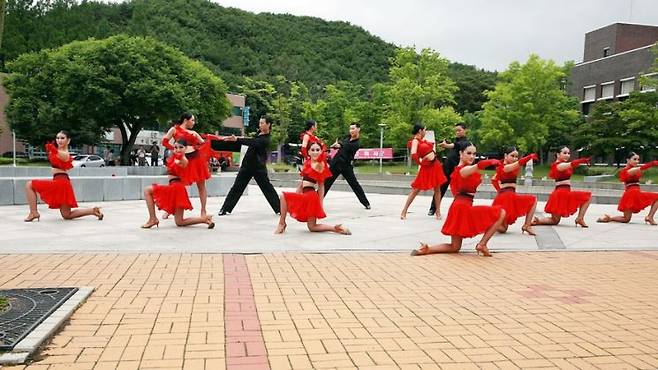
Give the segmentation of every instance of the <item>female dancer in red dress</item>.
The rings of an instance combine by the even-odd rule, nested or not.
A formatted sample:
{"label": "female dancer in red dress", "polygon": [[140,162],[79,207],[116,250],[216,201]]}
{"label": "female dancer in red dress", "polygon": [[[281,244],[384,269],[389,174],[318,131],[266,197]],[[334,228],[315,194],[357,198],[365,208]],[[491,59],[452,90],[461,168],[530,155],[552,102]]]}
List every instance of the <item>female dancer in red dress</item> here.
{"label": "female dancer in red dress", "polygon": [[560,221],[562,217],[568,217],[578,212],[575,222],[576,226],[580,225],[583,229],[588,227],[583,220],[591,201],[591,192],[579,191],[571,191],[570,180],[573,173],[573,169],[580,165],[589,163],[589,158],[582,158],[569,162],[570,156],[570,152],[569,148],[565,146],[561,146],[556,154],[556,160],[551,166],[549,173],[549,177],[555,179],[555,189],[550,195],[544,209],[545,212],[551,214],[551,217],[541,219],[536,217],[533,220],[533,225],[557,225]]}
{"label": "female dancer in red dress", "polygon": [[307,152],[309,157],[305,162],[301,173],[302,179],[298,187],[296,192],[284,192],[280,197],[280,220],[274,234],[280,234],[284,233],[287,226],[286,221],[287,213],[300,222],[306,222],[310,232],[319,232],[330,231],[346,235],[352,234],[349,229],[339,224],[335,226],[317,223],[317,220],[326,217],[323,207],[324,181],[332,175],[328,165],[325,161],[321,161],[322,149],[321,145],[317,142],[310,142]]}
{"label": "female dancer in red dress", "polygon": [[198,190],[201,206],[201,218],[206,216],[207,191],[205,182],[212,177],[209,169],[210,145],[210,140],[205,140],[196,132],[192,130],[195,124],[195,116],[187,112],[182,114],[180,120],[171,127],[162,140],[162,145],[173,151],[172,138],[176,141],[183,139],[188,144],[185,153],[189,163],[181,177],[182,182],[186,185],[196,183]]}
{"label": "female dancer in red dress", "polygon": [[519,159],[519,154],[515,147],[509,147],[505,149],[503,162],[496,169],[496,174],[492,177],[491,182],[498,192],[494,200],[492,205],[502,207],[506,213],[506,217],[498,231],[504,234],[507,230],[509,225],[515,223],[516,219],[525,215],[525,224],[521,227],[522,233],[526,232],[530,235],[536,235],[532,229],[531,225],[536,206],[537,201],[535,196],[527,194],[520,194],[516,193],[516,181],[520,168],[525,165],[528,161],[538,159],[537,155],[533,153],[524,157]]}
{"label": "female dancer in red dress", "polygon": [[319,143],[321,147],[322,151],[321,156],[317,159],[320,161],[326,161],[326,155],[327,147],[325,143],[319,138],[314,134],[317,130],[317,122],[313,120],[308,120],[305,124],[305,130],[300,134],[301,146],[300,155],[303,162],[307,160],[309,155],[308,150],[310,143],[315,142]]}
{"label": "female dancer in red dress", "polygon": [[420,124],[415,124],[412,131],[413,137],[408,144],[412,158],[420,167],[415,179],[411,184],[412,189],[401,212],[400,219],[406,219],[408,208],[421,190],[428,190],[432,189],[434,192],[433,197],[436,208],[436,218],[440,220],[441,216],[440,210],[441,198],[440,186],[447,181],[442,166],[437,158],[434,149],[434,144],[424,140],[426,129],[424,125]]}
{"label": "female dancer in red dress", "polygon": [[657,225],[654,216],[658,208],[658,193],[642,192],[640,188],[639,183],[643,171],[655,166],[658,167],[658,160],[646,163],[642,166],[638,166],[640,158],[638,154],[631,152],[627,158],[627,166],[619,173],[619,178],[625,185],[625,190],[619,202],[618,210],[623,212],[623,216],[616,216],[612,217],[606,214],[596,222],[615,222],[626,223],[630,222],[633,213],[638,213],[647,207],[651,206],[649,213],[645,218],[645,222],[651,225]]}
{"label": "female dancer in red dress", "polygon": [[188,142],[181,139],[176,142],[174,146],[174,154],[169,157],[166,164],[169,176],[169,185],[164,185],[154,184],[144,189],[144,195],[149,213],[149,219],[141,228],[150,228],[154,226],[158,227],[159,221],[155,212],[155,206],[169,214],[173,214],[175,222],[177,226],[186,226],[203,223],[207,224],[209,229],[213,229],[215,225],[212,220],[212,216],[207,216],[184,218],[184,211],[193,209],[185,186],[181,177],[186,173],[186,167],[190,165],[190,161],[186,157],[185,153]]}
{"label": "female dancer in red dress", "polygon": [[104,216],[99,207],[71,210],[78,207],[72,186],[67,171],[72,168],[72,158],[68,151],[68,147],[70,142],[70,135],[65,131],[60,131],[56,136],[56,146],[51,143],[46,144],[46,149],[52,168],[53,180],[31,180],[26,183],[26,196],[29,206],[30,211],[25,221],[30,222],[35,219],[39,221],[40,215],[37,209],[37,193],[39,194],[43,202],[47,203],[50,209],[59,209],[63,218],[68,220],[91,215],[96,216],[98,220],[102,220]]}
{"label": "female dancer in red dress", "polygon": [[460,162],[451,175],[450,188],[455,198],[449,209],[447,218],[441,231],[443,234],[451,236],[451,242],[431,246],[421,242],[421,247],[417,250],[412,251],[411,255],[423,255],[437,253],[457,253],[461,249],[463,238],[470,238],[480,234],[484,234],[481,240],[476,244],[476,251],[488,257],[492,256],[486,244],[503,223],[506,216],[505,210],[497,206],[473,206],[473,201],[477,188],[481,182],[480,170],[493,165],[498,165],[500,161],[493,159],[479,161],[476,165],[472,165],[476,154],[476,147],[470,143],[460,143]]}

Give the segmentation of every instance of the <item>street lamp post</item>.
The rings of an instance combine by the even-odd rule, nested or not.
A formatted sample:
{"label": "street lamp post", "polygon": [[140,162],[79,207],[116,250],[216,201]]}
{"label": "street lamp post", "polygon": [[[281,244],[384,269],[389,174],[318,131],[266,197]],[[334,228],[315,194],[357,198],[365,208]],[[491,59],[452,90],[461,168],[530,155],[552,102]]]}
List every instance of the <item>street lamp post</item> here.
{"label": "street lamp post", "polygon": [[381,175],[382,171],[382,167],[383,149],[383,136],[384,130],[387,125],[382,123],[378,124],[378,125],[380,128],[380,142],[379,161],[379,172]]}
{"label": "street lamp post", "polygon": [[15,132],[16,131],[12,130],[12,143],[13,149],[13,167],[16,167],[16,137]]}

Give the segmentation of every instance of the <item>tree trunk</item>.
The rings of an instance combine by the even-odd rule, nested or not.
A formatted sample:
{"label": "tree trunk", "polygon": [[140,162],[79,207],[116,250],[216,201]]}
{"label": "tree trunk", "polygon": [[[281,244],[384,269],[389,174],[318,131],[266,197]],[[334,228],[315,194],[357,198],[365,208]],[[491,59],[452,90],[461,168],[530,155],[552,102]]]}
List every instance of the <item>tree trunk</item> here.
{"label": "tree trunk", "polygon": [[277,164],[281,164],[282,162],[282,156],[283,152],[282,147],[283,149],[283,144],[279,143],[277,146]]}
{"label": "tree trunk", "polygon": [[[123,122],[117,125],[121,132],[122,137],[121,160],[121,165],[130,165],[130,152],[136,140],[137,135],[140,131],[134,128],[134,124],[132,128],[127,124]],[[130,135],[128,138],[128,130],[130,130]]]}

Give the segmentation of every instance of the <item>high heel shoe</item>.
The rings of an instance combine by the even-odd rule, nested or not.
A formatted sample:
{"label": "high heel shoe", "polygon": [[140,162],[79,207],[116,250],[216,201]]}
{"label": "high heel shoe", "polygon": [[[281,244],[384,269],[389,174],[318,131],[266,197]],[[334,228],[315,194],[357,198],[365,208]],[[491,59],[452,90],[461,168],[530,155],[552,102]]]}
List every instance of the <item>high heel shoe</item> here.
{"label": "high heel shoe", "polygon": [[206,216],[206,222],[208,226],[206,227],[209,229],[214,229],[215,225],[215,224],[212,220],[212,216]]}
{"label": "high heel shoe", "polygon": [[599,223],[607,223],[611,221],[611,216],[607,214],[604,214],[603,217],[598,218],[597,221]]}
{"label": "high heel shoe", "polygon": [[416,250],[412,250],[411,255],[411,256],[415,256],[427,254],[428,249],[429,251],[429,246],[428,244],[423,242],[419,242],[420,244],[420,248]]}
{"label": "high heel shoe", "polygon": [[141,226],[141,228],[148,229],[153,228],[151,227],[155,226],[159,228],[159,220],[155,220],[157,221],[150,221],[145,224]]}
{"label": "high heel shoe", "polygon": [[655,226],[656,225],[658,225],[653,218],[645,217],[645,223]]}
{"label": "high heel shoe", "polygon": [[490,253],[488,248],[486,244],[482,244],[478,243],[476,246],[476,252],[478,256],[481,252],[485,257],[492,257],[491,253]]}
{"label": "high heel shoe", "polygon": [[287,225],[286,223],[281,224],[280,222],[274,232],[276,234],[283,234],[285,232]]}
{"label": "high heel shoe", "polygon": [[99,221],[102,221],[104,217],[104,214],[100,211],[100,207],[93,207],[92,210],[93,210],[93,214],[97,217]]}
{"label": "high heel shoe", "polygon": [[40,214],[36,213],[38,214],[32,215],[27,215],[29,216],[25,219],[23,220],[26,222],[31,222],[36,219],[38,221],[40,221]]}
{"label": "high heel shoe", "polygon": [[336,232],[345,235],[351,235],[351,231],[346,227],[342,226],[342,224],[338,224],[334,226],[335,233]]}
{"label": "high heel shoe", "polygon": [[588,228],[589,226],[585,224],[584,220],[580,219],[576,219],[575,222],[576,227],[581,226],[583,228]]}
{"label": "high heel shoe", "polygon": [[532,226],[528,225],[528,226],[525,225],[521,227],[522,233],[522,234],[527,233],[531,236],[536,236],[536,233],[533,231]]}

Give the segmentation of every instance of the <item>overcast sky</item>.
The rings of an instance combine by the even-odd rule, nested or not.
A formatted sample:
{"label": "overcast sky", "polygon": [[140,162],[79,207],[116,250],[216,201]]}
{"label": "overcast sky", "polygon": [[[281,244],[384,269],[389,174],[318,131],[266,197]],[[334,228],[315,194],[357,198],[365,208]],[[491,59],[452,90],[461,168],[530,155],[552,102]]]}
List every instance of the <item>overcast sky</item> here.
{"label": "overcast sky", "polygon": [[567,60],[582,61],[584,33],[617,22],[658,25],[658,0],[401,0],[212,0],[222,5],[255,12],[286,13],[319,17],[328,20],[342,20],[361,27],[387,41],[400,46],[415,46],[418,50],[428,47],[434,49],[452,61],[475,65],[490,70],[504,70],[513,60],[525,61],[530,53],[538,53],[542,58],[551,59],[561,63]]}

